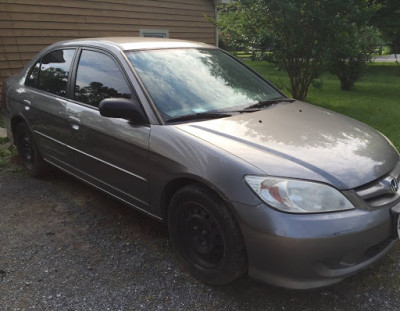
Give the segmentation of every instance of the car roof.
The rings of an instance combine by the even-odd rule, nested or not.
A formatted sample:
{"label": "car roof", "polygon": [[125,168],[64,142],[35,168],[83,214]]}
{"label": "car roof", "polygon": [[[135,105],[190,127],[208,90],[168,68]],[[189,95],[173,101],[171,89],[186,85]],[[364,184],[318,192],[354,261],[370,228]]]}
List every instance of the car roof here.
{"label": "car roof", "polygon": [[56,43],[52,46],[84,46],[111,47],[117,48],[121,50],[144,50],[155,49],[178,48],[217,48],[214,46],[203,43],[198,42],[174,39],[158,38],[130,37],[103,37],[101,38],[87,38],[71,40],[64,41]]}

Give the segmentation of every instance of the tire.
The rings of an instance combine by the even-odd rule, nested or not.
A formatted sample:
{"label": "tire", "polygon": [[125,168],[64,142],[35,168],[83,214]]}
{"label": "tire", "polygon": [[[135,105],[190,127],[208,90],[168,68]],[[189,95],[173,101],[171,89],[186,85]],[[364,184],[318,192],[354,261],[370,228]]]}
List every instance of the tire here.
{"label": "tire", "polygon": [[243,238],[240,229],[231,212],[221,198],[211,191],[200,185],[193,184],[181,188],[171,199],[168,212],[168,227],[171,243],[192,275],[208,284],[221,285],[229,283],[244,274],[247,270],[247,258]]}
{"label": "tire", "polygon": [[15,134],[15,141],[20,159],[24,167],[32,177],[38,177],[43,175],[46,171],[47,166],[42,157],[37,147],[32,134],[28,127],[24,122],[21,122],[16,125]]}

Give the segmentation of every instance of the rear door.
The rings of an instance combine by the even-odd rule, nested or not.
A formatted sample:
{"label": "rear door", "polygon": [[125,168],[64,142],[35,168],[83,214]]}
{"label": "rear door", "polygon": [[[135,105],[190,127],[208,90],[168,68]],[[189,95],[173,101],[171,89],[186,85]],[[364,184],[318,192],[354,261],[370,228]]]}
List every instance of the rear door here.
{"label": "rear door", "polygon": [[78,59],[73,91],[73,100],[68,103],[66,111],[67,119],[70,124],[69,128],[74,138],[74,142],[68,147],[73,155],[76,174],[96,186],[138,208],[145,210],[149,210],[148,171],[148,148],[150,132],[150,125],[136,125],[127,120],[102,117],[99,112],[98,107],[100,100],[107,98],[135,98],[134,92],[124,72],[117,59],[110,54],[96,49],[82,48]]}
{"label": "rear door", "polygon": [[25,87],[21,89],[21,103],[23,107],[20,112],[26,119],[33,133],[40,150],[45,159],[59,166],[65,167],[65,163],[69,161],[66,151],[66,144],[71,143],[71,135],[65,119],[67,88],[76,48],[67,48],[65,49],[57,49],[49,52],[39,59],[32,67],[25,81]]}

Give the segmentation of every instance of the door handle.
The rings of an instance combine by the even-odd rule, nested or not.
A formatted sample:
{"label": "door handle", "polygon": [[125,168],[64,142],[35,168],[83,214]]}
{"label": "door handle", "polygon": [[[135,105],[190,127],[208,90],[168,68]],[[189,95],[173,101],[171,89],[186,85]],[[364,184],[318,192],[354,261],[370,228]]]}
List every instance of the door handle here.
{"label": "door handle", "polygon": [[28,100],[24,99],[23,101],[24,107],[26,111],[29,111],[31,107],[31,102]]}
{"label": "door handle", "polygon": [[71,124],[72,129],[77,130],[79,130],[81,123],[79,119],[75,117],[71,116],[69,116],[68,119]]}

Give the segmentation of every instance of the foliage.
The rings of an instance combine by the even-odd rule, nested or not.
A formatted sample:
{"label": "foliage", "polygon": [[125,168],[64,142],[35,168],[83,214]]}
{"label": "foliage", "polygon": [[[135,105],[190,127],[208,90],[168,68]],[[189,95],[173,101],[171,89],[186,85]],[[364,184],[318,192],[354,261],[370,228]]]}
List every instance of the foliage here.
{"label": "foliage", "polygon": [[353,24],[348,26],[349,31],[340,34],[340,37],[336,40],[339,44],[334,48],[332,50],[329,61],[329,71],[338,77],[341,83],[340,89],[347,91],[353,89],[355,82],[361,77],[365,70],[367,62],[369,62],[373,56],[374,51],[378,43],[378,32],[373,26],[360,26]]}
{"label": "foliage", "polygon": [[239,4],[237,3],[231,5],[222,7],[219,13],[218,21],[215,21],[209,18],[209,21],[219,26],[220,30],[219,34],[220,46],[222,48],[231,51],[243,51],[248,52],[248,47],[252,48],[257,46],[256,42],[252,42],[252,38],[248,36],[246,27],[244,26],[247,24],[244,19],[245,17],[242,11],[237,10],[236,6]]}
{"label": "foliage", "polygon": [[376,28],[371,25],[371,20],[377,10],[376,6],[371,5],[366,1],[355,1],[356,6],[354,10],[343,13],[341,19],[342,23],[336,26],[335,37],[333,41],[328,61],[328,65],[331,72],[341,80],[341,90],[351,90],[354,86],[355,82],[359,79],[364,72],[366,67],[366,63],[370,61],[376,48],[379,44],[378,36],[379,34]]}
{"label": "foliage", "polygon": [[377,26],[382,34],[383,38],[388,41],[389,44],[393,53],[400,53],[400,0],[370,0],[370,5],[377,7],[377,11],[373,18],[373,24]]}
{"label": "foliage", "polygon": [[358,23],[360,18],[371,17],[371,8],[365,0],[288,0],[284,1],[278,0],[237,0],[221,12],[217,25],[218,24],[224,37],[230,39],[229,43],[234,46],[240,46],[246,43],[251,48],[260,50],[263,56],[265,51],[272,51],[266,58],[280,68],[286,70],[289,76],[291,93],[294,98],[302,100],[306,98],[309,86],[322,72],[331,58],[332,51],[336,51],[343,41],[343,34],[350,33]]}

